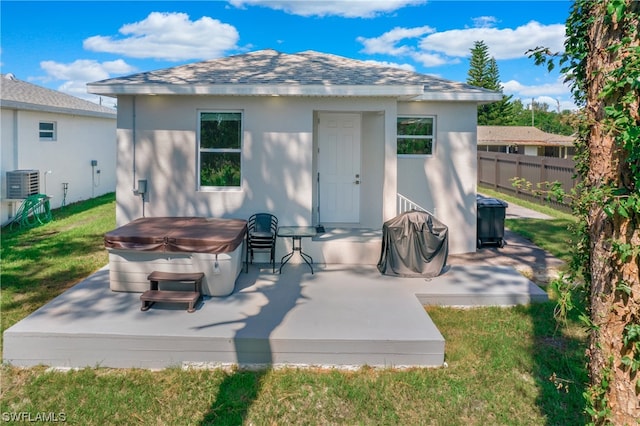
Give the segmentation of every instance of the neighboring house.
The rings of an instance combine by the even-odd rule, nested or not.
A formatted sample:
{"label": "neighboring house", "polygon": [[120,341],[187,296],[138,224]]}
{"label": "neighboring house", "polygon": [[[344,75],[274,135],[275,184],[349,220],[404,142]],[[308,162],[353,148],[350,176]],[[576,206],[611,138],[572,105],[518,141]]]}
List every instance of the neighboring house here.
{"label": "neighboring house", "polygon": [[571,158],[575,155],[575,150],[573,146],[574,141],[574,137],[547,133],[534,127],[528,126],[478,126],[478,151],[511,153],[535,156],[540,156],[562,158]]}
{"label": "neighboring house", "polygon": [[398,194],[434,213],[450,228],[450,253],[473,252],[476,248],[476,120],[478,104],[501,100],[500,93],[409,71],[312,51],[290,54],[265,50],[87,84],[90,93],[118,97],[117,226],[142,216],[194,216],[247,218],[253,213],[265,211],[277,215],[280,225],[322,225],[333,227],[381,229],[383,222],[398,215]]}
{"label": "neighboring house", "polygon": [[[116,180],[115,170],[116,158],[116,110],[19,80],[10,74],[3,74],[0,78],[1,147],[0,171],[2,176],[0,223],[5,224],[12,219],[25,197],[17,194],[45,193],[52,197],[49,204],[53,208],[114,191]],[[13,184],[10,193],[7,187],[7,171],[14,183],[23,181],[14,177],[24,174],[33,185],[28,191],[20,192]]]}

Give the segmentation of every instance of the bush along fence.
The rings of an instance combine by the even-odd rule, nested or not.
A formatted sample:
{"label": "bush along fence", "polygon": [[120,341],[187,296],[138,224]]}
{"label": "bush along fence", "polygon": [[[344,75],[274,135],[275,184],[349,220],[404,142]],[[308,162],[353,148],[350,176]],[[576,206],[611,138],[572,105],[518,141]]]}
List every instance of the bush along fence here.
{"label": "bush along fence", "polygon": [[[574,160],[492,152],[477,152],[478,168],[478,184],[530,201],[536,202],[565,210],[569,209],[570,200],[567,196],[564,200],[555,197],[549,198],[549,191],[553,188],[558,188],[570,195],[577,182]],[[517,182],[530,182],[532,185],[522,185]]]}

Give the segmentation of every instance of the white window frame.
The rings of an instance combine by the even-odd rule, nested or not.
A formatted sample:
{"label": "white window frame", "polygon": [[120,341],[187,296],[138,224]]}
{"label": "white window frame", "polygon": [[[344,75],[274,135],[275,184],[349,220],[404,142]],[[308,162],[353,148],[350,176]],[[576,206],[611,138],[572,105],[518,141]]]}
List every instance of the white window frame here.
{"label": "white window frame", "polygon": [[[204,109],[202,110],[197,110],[197,163],[196,178],[197,190],[202,192],[225,191],[238,191],[242,190],[244,160],[242,152],[244,137],[244,111],[240,110],[228,110]],[[202,115],[207,113],[220,114],[240,114],[240,148],[201,148],[201,129]],[[201,184],[201,155],[203,152],[222,153],[240,153],[240,184],[237,186],[205,186]]]}
{"label": "white window frame", "polygon": [[[39,140],[42,141],[56,141],[57,139],[57,122],[53,121],[39,121]],[[48,124],[52,125],[52,129],[51,130],[47,129],[42,129],[42,124]],[[43,136],[43,133],[46,133],[52,135],[50,136]]]}
{"label": "white window frame", "polygon": [[[396,124],[398,119],[411,118],[429,118],[433,120],[432,131],[432,135],[400,135],[396,133],[396,140],[407,138],[408,139],[431,139],[431,153],[425,154],[405,154],[397,153],[397,156],[405,158],[418,158],[431,157],[435,155],[436,149],[436,138],[437,132],[436,128],[437,122],[435,115],[424,115],[402,114],[398,114],[396,118]],[[397,129],[397,123],[396,125],[396,131]]]}

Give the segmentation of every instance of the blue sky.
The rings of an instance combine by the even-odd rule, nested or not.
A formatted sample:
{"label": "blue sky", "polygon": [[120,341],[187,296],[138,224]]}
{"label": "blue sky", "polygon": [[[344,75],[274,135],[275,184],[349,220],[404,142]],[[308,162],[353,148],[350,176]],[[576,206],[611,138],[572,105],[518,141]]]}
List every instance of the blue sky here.
{"label": "blue sky", "polygon": [[[12,73],[19,79],[95,101],[95,97],[86,93],[86,83],[99,80],[268,48],[288,53],[312,50],[401,67],[455,81],[467,81],[470,51],[476,41],[484,40],[498,65],[504,93],[521,99],[526,106],[534,99],[562,109],[574,108],[569,89],[558,72],[548,73],[545,67],[537,66],[525,54],[528,49],[544,45],[555,51],[563,51],[565,24],[572,2],[556,0],[538,1],[352,0],[328,1],[288,0],[172,1],[69,1],[4,1],[0,3],[1,24],[0,63],[2,73]],[[106,106],[114,101],[105,99]]]}

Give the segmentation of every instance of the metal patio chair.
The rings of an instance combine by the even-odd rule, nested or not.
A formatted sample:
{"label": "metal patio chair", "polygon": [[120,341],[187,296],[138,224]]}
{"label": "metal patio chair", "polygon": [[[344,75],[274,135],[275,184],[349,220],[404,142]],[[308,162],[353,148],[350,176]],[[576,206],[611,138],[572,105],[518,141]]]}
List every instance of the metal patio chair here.
{"label": "metal patio chair", "polygon": [[273,273],[275,273],[275,255],[277,235],[278,225],[278,220],[276,216],[268,213],[258,213],[253,215],[249,218],[248,225],[246,252],[246,267],[245,271],[248,272],[248,266],[249,262],[253,263],[254,251],[270,251],[270,262],[272,265]]}

